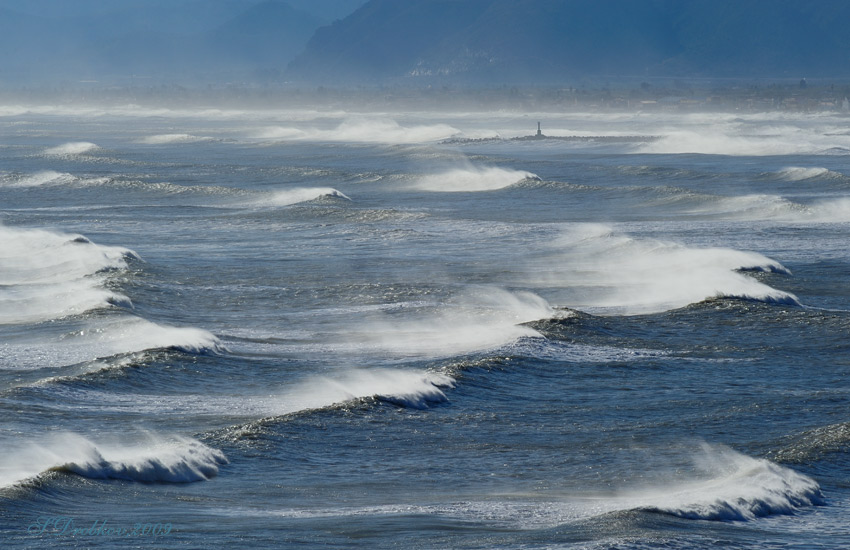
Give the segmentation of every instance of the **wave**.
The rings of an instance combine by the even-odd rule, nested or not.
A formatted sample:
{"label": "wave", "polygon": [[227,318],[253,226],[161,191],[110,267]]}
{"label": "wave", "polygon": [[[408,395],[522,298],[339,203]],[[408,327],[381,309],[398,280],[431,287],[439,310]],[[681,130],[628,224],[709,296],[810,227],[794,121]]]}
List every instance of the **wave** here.
{"label": "wave", "polygon": [[425,191],[448,192],[472,192],[498,190],[521,182],[525,180],[540,180],[537,176],[529,172],[493,167],[485,167],[479,168],[470,166],[466,168],[458,168],[422,177],[413,183],[412,188]]}
{"label": "wave", "polygon": [[547,361],[586,364],[592,362],[601,363],[633,362],[639,360],[669,358],[669,352],[649,349],[619,348],[610,346],[592,345],[546,339],[542,341],[520,341],[505,351],[525,357],[531,357]]}
{"label": "wave", "polygon": [[850,221],[850,197],[837,197],[820,199],[807,204],[793,201],[778,195],[755,194],[732,197],[698,196],[681,197],[681,201],[699,199],[702,204],[684,209],[684,214],[717,217],[724,219],[752,221],[772,221],[794,223],[841,223]]}
{"label": "wave", "polygon": [[55,187],[63,186],[78,187],[91,187],[105,185],[116,182],[113,178],[109,177],[85,178],[78,177],[68,173],[64,173],[53,171],[43,171],[27,175],[7,176],[0,181],[7,182],[6,186],[12,188]]}
{"label": "wave", "polygon": [[810,463],[822,459],[827,455],[832,454],[845,457],[850,444],[850,423],[840,423],[820,427],[795,435],[782,448],[777,450],[773,456],[777,460],[796,463]]}
{"label": "wave", "polygon": [[757,156],[847,154],[850,146],[850,136],[824,132],[822,128],[809,127],[790,121],[786,124],[778,120],[768,121],[747,117],[736,120],[710,120],[705,118],[687,116],[666,127],[660,127],[652,133],[661,136],[657,140],[645,143],[636,148],[635,152],[647,154],[705,154],[739,156]]}
{"label": "wave", "polygon": [[136,253],[126,248],[112,246],[96,245],[82,235],[55,232],[39,229],[17,228],[0,225],[0,259],[4,261],[0,267],[0,284],[5,285],[61,282],[78,279],[107,270],[120,270],[128,268],[126,261],[130,258],[140,259]]}
{"label": "wave", "polygon": [[789,274],[788,270],[778,262],[757,253],[721,248],[693,248],[676,243],[639,239],[617,234],[609,227],[603,225],[583,224],[571,228],[552,241],[548,251],[531,258],[527,264],[519,269],[518,282],[557,290],[558,301],[564,306],[593,313],[610,314],[640,314],[661,312],[716,298],[737,298],[774,303],[799,305],[798,299],[792,294],[775,289],[749,276],[741,271],[761,271]]}
{"label": "wave", "polygon": [[351,200],[348,196],[333,188],[294,188],[270,193],[267,197],[260,201],[257,201],[257,205],[272,206],[286,206],[311,201],[325,197],[337,198],[347,200]]}
{"label": "wave", "polygon": [[217,475],[220,466],[229,463],[224,454],[194,439],[183,437],[162,437],[150,434],[142,434],[133,441],[96,442],[75,433],[62,433],[53,435],[38,442],[21,445],[7,445],[4,451],[4,463],[0,473],[0,487],[9,487],[51,471],[72,473],[92,479],[114,479],[139,482],[156,482],[183,483],[207,480]]}
{"label": "wave", "polygon": [[293,140],[363,143],[409,144],[435,142],[453,137],[461,132],[457,129],[446,124],[436,124],[403,126],[391,119],[375,118],[352,118],[342,122],[333,129],[282,127],[267,127],[256,132],[254,137],[259,139],[289,141]]}
{"label": "wave", "polygon": [[326,351],[355,352],[379,352],[406,358],[451,356],[497,349],[523,338],[542,338],[541,333],[523,324],[558,315],[544,299],[530,292],[519,291],[514,292],[494,287],[471,287],[461,294],[438,304],[425,303],[415,304],[392,311],[380,312],[359,321],[357,330],[344,330],[333,342],[322,346]]}
{"label": "wave", "polygon": [[3,180],[7,182],[9,187],[18,187],[22,188],[33,187],[38,187],[48,185],[65,185],[73,182],[77,179],[72,175],[67,173],[63,173],[47,170],[49,171],[42,171],[29,175],[14,177],[7,177]]}
{"label": "wave", "polygon": [[132,308],[132,303],[126,295],[104,289],[105,280],[100,277],[88,277],[88,278],[53,284],[27,285],[15,285],[5,289],[0,296],[0,325],[11,324],[34,323],[77,315],[97,309],[112,306]]}
{"label": "wave", "polygon": [[0,225],[0,285],[4,285],[4,292],[0,296],[0,324],[27,323],[57,319],[112,305],[131,307],[130,299],[120,293],[105,289],[108,271],[126,271],[128,258],[139,258],[134,252],[126,248],[97,245],[80,235],[66,234],[37,229],[12,228]]}
{"label": "wave", "polygon": [[120,313],[106,317],[84,319],[55,326],[41,326],[38,331],[28,332],[0,344],[3,353],[0,359],[0,368],[20,370],[63,367],[110,357],[157,349],[170,349],[192,354],[221,353],[226,350],[217,337],[205,330],[192,327],[178,327],[155,323],[126,313]]}
{"label": "wave", "polygon": [[766,460],[753,458],[723,447],[711,447],[706,445],[696,461],[700,476],[705,478],[665,489],[662,494],[655,494],[631,498],[648,501],[641,508],[688,519],[732,521],[745,521],[776,514],[792,514],[800,508],[824,504],[824,499],[819,486],[814,480],[791,469]]}
{"label": "wave", "polygon": [[232,352],[240,353],[240,347],[245,346],[244,353],[255,353],[259,348],[266,352],[316,354],[344,357],[346,361],[363,356],[369,361],[377,354],[390,361],[406,361],[424,358],[438,358],[497,350],[525,338],[543,338],[540,332],[526,324],[533,321],[572,315],[570,311],[553,309],[543,298],[531,292],[506,290],[496,287],[472,285],[453,295],[434,301],[412,301],[326,309],[311,313],[324,318],[319,332],[304,328],[263,332],[247,332],[233,331],[222,336],[233,338],[234,349],[227,343]]}
{"label": "wave", "polygon": [[99,146],[90,142],[70,142],[55,147],[49,148],[44,151],[44,154],[50,156],[76,156],[85,154],[99,149]]}
{"label": "wave", "polygon": [[148,136],[140,139],[139,142],[143,144],[156,145],[205,142],[216,141],[215,138],[194,135],[183,133],[176,133],[172,134],[163,134]]}
{"label": "wave", "polygon": [[843,175],[822,167],[786,167],[776,173],[779,179],[792,182],[809,180],[826,176],[831,177],[843,177]]}
{"label": "wave", "polygon": [[[527,493],[513,495],[509,493],[484,499],[458,500],[447,504],[406,503],[363,507],[340,507],[308,510],[300,509],[269,510],[263,512],[271,516],[299,517],[405,516],[416,515],[446,518],[457,521],[496,524],[509,528],[530,529],[552,528],[615,514],[624,519],[623,512],[658,513],[690,520],[744,522],[772,515],[791,515],[806,507],[825,504],[818,482],[795,471],[763,459],[753,458],[723,447],[705,445],[703,451],[692,457],[694,464],[690,478],[637,490],[609,493],[584,493],[579,496],[573,491],[561,498],[540,494],[529,499]],[[252,508],[245,513],[256,514]]]}
{"label": "wave", "polygon": [[850,197],[840,197],[836,198],[817,200],[811,204],[806,206],[803,212],[796,212],[791,216],[789,221],[808,223],[843,223],[850,222]]}
{"label": "wave", "polygon": [[57,411],[89,411],[94,414],[128,413],[167,417],[214,417],[225,422],[241,419],[257,419],[248,428],[287,415],[330,408],[345,407],[364,400],[374,400],[409,409],[425,409],[448,400],[444,390],[454,387],[454,379],[450,376],[431,371],[385,368],[349,369],[322,375],[315,375],[282,388],[265,386],[262,395],[229,392],[225,395],[214,393],[169,394],[165,395],[93,389],[85,384],[76,384],[74,379],[93,372],[126,367],[145,359],[139,356],[112,362],[102,361],[90,368],[38,381],[29,385],[43,386],[56,382],[65,382],[64,387],[45,390],[60,394],[62,399],[54,399],[47,406]]}
{"label": "wave", "polygon": [[434,372],[416,371],[383,368],[379,369],[349,371],[335,378],[325,377],[318,377],[302,384],[287,394],[298,403],[298,407],[314,409],[359,398],[374,397],[406,408],[423,409],[433,404],[448,401],[443,389],[454,387],[454,381],[451,377]]}

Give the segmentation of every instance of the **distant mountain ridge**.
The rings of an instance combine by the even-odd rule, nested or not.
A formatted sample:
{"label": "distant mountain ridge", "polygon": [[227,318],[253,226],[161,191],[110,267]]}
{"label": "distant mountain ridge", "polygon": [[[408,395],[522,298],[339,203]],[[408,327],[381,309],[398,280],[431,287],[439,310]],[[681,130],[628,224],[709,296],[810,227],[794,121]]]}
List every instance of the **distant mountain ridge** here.
{"label": "distant mountain ridge", "polygon": [[529,84],[540,85],[573,83],[586,77],[623,78],[681,77],[850,78],[850,0],[124,0],[106,3],[102,0],[0,0],[0,87],[28,85],[180,85],[289,83],[297,86],[403,83],[414,86],[448,83],[476,85]]}
{"label": "distant mountain ridge", "polygon": [[353,10],[365,0],[126,0],[111,2],[100,0],[0,0],[0,85],[27,84],[59,84],[93,80],[106,84],[140,84],[253,82],[279,78],[286,66],[302,49],[317,28]]}
{"label": "distant mountain ridge", "polygon": [[585,76],[781,77],[850,76],[850,34],[845,27],[850,19],[850,1],[837,0],[419,0],[371,0],[348,17],[316,32],[303,53],[293,60],[287,74],[294,79],[340,83],[384,79],[445,79],[475,83],[562,82]]}

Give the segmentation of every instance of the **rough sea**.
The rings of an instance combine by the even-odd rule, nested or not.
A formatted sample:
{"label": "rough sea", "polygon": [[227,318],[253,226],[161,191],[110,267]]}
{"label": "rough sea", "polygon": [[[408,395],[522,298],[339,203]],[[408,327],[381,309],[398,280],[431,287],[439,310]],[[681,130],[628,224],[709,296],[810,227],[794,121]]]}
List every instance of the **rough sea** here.
{"label": "rough sea", "polygon": [[[6,105],[0,116],[0,548],[565,548],[849,548],[850,533],[850,116],[833,113],[367,113],[351,111],[33,107]],[[511,139],[534,134],[541,121],[542,139]]]}

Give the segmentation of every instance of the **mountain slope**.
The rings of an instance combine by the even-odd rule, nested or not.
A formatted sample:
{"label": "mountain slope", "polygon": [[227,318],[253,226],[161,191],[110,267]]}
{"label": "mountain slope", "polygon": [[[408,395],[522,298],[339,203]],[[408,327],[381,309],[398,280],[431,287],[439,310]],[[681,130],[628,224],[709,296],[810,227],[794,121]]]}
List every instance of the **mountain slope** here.
{"label": "mountain slope", "polygon": [[372,0],[344,20],[319,30],[289,68],[291,78],[342,81],[440,76],[470,82],[556,82],[589,75],[630,76],[850,76],[850,35],[844,28],[850,14],[850,2],[841,0],[554,0]]}
{"label": "mountain slope", "polygon": [[[324,19],[293,8],[283,0],[130,0],[115,2],[80,0],[74,10],[60,0],[32,0],[28,3],[0,0],[0,52],[0,85],[71,82],[97,80],[106,83],[114,82],[175,83],[189,84],[232,80],[253,81],[278,77],[287,64],[300,51]],[[339,10],[347,4],[340,1],[327,5]],[[37,7],[46,8],[42,13],[35,13]]]}

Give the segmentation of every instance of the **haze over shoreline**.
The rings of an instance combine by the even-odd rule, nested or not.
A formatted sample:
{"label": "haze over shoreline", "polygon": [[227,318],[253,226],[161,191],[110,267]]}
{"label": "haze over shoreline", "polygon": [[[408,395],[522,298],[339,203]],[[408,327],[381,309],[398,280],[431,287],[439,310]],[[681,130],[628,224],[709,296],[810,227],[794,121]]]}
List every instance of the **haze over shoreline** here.
{"label": "haze over shoreline", "polygon": [[596,89],[635,86],[645,82],[657,88],[670,87],[664,80],[695,83],[696,88],[710,88],[735,82],[762,83],[850,81],[850,43],[843,23],[850,18],[850,5],[841,0],[689,0],[424,0],[413,2],[390,0],[179,0],[127,0],[106,5],[89,0],[74,2],[73,7],[54,0],[32,0],[24,4],[10,0],[0,0],[0,48],[9,54],[0,59],[0,89],[41,88],[149,88],[153,87],[222,88],[268,87],[294,89],[379,87],[430,88],[566,87]]}
{"label": "haze over shoreline", "polygon": [[73,107],[123,108],[136,106],[146,108],[162,107],[200,109],[337,109],[371,111],[394,110],[413,112],[420,111],[476,111],[499,110],[526,112],[698,112],[709,111],[736,112],[818,112],[849,113],[850,81],[822,79],[813,83],[806,80],[713,82],[709,85],[687,80],[663,79],[654,84],[647,82],[607,85],[599,83],[578,87],[526,86],[422,88],[399,86],[353,87],[246,87],[196,88],[177,86],[142,87],[38,87],[0,90],[0,106],[30,108],[47,105]]}

